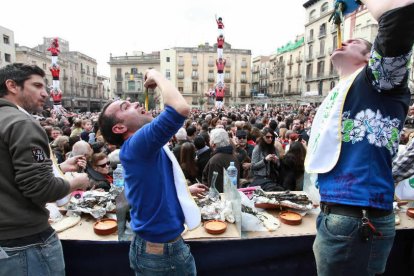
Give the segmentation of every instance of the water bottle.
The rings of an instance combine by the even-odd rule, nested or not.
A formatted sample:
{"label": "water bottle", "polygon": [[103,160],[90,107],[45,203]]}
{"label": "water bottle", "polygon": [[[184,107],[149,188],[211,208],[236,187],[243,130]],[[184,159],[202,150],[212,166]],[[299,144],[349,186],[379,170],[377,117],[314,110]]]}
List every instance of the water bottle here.
{"label": "water bottle", "polygon": [[124,171],[122,165],[123,164],[117,164],[117,168],[113,171],[113,184],[118,187],[123,187],[124,185]]}
{"label": "water bottle", "polygon": [[234,162],[230,162],[230,166],[227,168],[227,172],[228,176],[230,179],[231,183],[237,187],[237,177],[238,171],[236,167],[234,166]]}

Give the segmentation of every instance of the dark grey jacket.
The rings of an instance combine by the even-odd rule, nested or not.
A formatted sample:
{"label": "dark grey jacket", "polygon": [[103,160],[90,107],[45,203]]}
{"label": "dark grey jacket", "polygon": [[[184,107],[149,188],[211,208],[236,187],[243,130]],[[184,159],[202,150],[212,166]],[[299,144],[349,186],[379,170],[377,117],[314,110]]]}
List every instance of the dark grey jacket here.
{"label": "dark grey jacket", "polygon": [[0,222],[0,240],[12,239],[35,234],[45,230],[49,227],[48,219],[49,214],[44,205],[48,202],[56,201],[69,193],[69,183],[63,179],[54,177],[47,136],[40,124],[29,115],[21,111],[12,103],[0,97]]}

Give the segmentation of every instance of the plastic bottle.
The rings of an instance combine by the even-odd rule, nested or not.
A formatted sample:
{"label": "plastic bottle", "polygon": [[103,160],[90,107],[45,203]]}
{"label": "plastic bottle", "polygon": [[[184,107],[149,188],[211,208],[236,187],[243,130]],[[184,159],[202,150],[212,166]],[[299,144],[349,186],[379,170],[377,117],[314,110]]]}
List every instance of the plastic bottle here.
{"label": "plastic bottle", "polygon": [[230,162],[230,166],[227,168],[227,172],[228,176],[230,179],[231,183],[237,187],[237,179],[238,171],[236,167],[234,166],[234,162]]}
{"label": "plastic bottle", "polygon": [[124,171],[122,165],[123,164],[117,164],[117,168],[113,171],[113,184],[118,187],[123,187],[124,185]]}

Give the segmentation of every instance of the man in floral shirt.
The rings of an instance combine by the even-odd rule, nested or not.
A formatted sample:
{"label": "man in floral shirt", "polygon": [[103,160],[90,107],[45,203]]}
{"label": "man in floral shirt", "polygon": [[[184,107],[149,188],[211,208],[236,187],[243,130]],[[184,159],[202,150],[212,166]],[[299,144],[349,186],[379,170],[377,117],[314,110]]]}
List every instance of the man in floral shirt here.
{"label": "man in floral shirt", "polygon": [[346,41],[332,53],[331,58],[333,64],[341,77],[341,81],[332,90],[319,108],[312,127],[306,163],[306,171],[318,173],[318,181],[321,198],[321,212],[317,220],[317,235],[313,247],[317,265],[318,275],[343,275],[359,272],[365,276],[384,273],[387,259],[393,243],[395,232],[393,208],[394,183],[392,175],[392,159],[398,150],[399,137],[408,109],[410,94],[407,84],[408,68],[414,37],[414,0],[364,0],[363,2],[379,24],[379,30],[373,46],[367,41],[357,38]]}

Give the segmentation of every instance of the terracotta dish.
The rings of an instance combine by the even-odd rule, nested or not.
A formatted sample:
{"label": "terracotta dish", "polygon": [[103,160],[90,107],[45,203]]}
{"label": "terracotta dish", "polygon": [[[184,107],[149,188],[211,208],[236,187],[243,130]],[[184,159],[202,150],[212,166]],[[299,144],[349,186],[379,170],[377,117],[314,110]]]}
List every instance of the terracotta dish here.
{"label": "terracotta dish", "polygon": [[255,203],[255,207],[257,208],[266,209],[279,209],[282,207],[278,204],[266,203]]}
{"label": "terracotta dish", "polygon": [[103,219],[98,221],[94,223],[94,232],[98,235],[109,235],[116,232],[117,230],[117,222],[116,220],[107,218],[108,219]]}
{"label": "terracotta dish", "polygon": [[227,228],[227,224],[225,222],[214,220],[210,221],[208,221],[204,223],[204,226],[207,232],[210,234],[216,235],[221,234],[225,232]]}
{"label": "terracotta dish", "polygon": [[412,218],[414,218],[414,208],[408,208],[406,213],[407,215],[408,216]]}
{"label": "terracotta dish", "polygon": [[282,222],[289,225],[297,225],[301,224],[302,220],[302,216],[298,213],[290,211],[284,211],[286,212],[281,212],[279,215],[279,217],[281,221]]}

